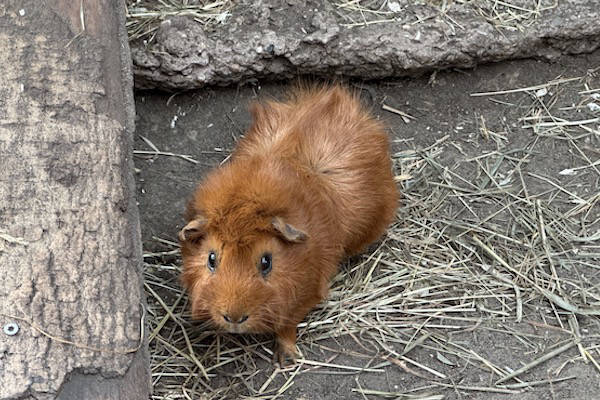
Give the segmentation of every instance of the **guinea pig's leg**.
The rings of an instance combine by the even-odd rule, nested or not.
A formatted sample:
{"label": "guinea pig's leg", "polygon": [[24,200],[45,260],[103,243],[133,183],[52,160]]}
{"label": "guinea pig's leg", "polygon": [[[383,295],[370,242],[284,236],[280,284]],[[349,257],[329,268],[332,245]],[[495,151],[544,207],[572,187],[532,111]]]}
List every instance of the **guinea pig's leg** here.
{"label": "guinea pig's leg", "polygon": [[296,350],[296,325],[291,326],[284,326],[276,331],[276,341],[274,355],[274,362],[279,363],[280,367],[284,367],[285,361],[289,358],[294,363],[298,354]]}

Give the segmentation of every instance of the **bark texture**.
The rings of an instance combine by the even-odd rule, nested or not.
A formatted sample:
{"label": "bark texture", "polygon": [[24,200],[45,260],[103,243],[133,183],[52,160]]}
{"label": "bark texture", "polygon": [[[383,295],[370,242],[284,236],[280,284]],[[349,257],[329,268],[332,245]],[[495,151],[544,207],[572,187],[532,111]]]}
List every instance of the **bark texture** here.
{"label": "bark texture", "polygon": [[[597,0],[559,0],[555,7],[541,11],[533,23],[518,30],[499,29],[487,21],[469,5],[451,3],[447,14],[442,16],[436,7],[409,3],[402,11],[403,21],[350,28],[343,26],[339,11],[330,1],[262,0],[240,0],[227,23],[208,31],[191,18],[177,17],[165,20],[159,28],[154,41],[147,45],[139,41],[131,44],[136,88],[157,88],[167,90],[194,89],[210,84],[224,85],[255,78],[287,78],[303,74],[328,76],[337,75],[366,78],[379,78],[405,76],[448,67],[470,67],[476,64],[524,57],[554,58],[561,54],[577,54],[592,51],[600,46],[600,8]],[[526,2],[528,8],[534,3]]]}
{"label": "bark texture", "polygon": [[130,58],[125,29],[123,3],[118,0],[77,1],[65,0],[8,0],[0,3],[0,67],[3,75],[0,84],[0,328],[14,322],[20,327],[17,335],[8,335],[0,330],[0,399],[99,399],[148,400],[150,392],[149,365],[145,338],[141,340],[144,300],[141,282],[141,252],[138,215],[134,197],[131,154],[134,119]]}

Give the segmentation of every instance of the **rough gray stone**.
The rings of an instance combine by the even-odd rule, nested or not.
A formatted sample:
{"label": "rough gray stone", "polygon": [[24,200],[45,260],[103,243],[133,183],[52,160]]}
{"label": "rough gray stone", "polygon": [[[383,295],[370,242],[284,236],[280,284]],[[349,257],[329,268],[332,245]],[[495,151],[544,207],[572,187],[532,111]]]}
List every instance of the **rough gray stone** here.
{"label": "rough gray stone", "polygon": [[20,327],[18,334],[11,336],[0,333],[0,399],[97,399],[148,400],[150,392],[149,365],[145,338],[141,340],[144,297],[141,282],[141,251],[138,215],[134,195],[133,166],[131,157],[134,122],[131,68],[124,22],[124,10],[121,0],[101,0],[83,3],[86,32],[81,33],[80,3],[69,0],[9,0],[0,3],[0,68],[3,74],[0,87],[0,327],[15,321]]}
{"label": "rough gray stone", "polygon": [[242,0],[237,3],[228,22],[209,31],[191,19],[177,17],[165,21],[160,27],[155,41],[146,46],[143,42],[131,43],[136,87],[172,90],[199,88],[208,84],[228,84],[254,78],[288,78],[299,74],[332,75],[371,78],[402,76],[449,67],[469,67],[479,63],[526,57],[553,58],[561,54],[575,54],[592,51],[600,46],[600,8],[597,0],[566,0],[558,2],[556,7],[542,11],[536,20],[521,31],[499,30],[487,21],[470,6],[452,3],[445,17],[431,6],[409,2],[403,11],[403,21],[425,20],[418,23],[385,23],[353,28],[343,27],[340,15],[329,1]]}

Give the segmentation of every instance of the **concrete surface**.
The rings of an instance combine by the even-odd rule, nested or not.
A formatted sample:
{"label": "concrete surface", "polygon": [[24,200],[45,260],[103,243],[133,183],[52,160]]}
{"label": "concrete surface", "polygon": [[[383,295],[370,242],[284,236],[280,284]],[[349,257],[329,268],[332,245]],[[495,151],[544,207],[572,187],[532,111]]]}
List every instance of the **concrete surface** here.
{"label": "concrete surface", "polygon": [[[0,3],[0,67],[3,76],[0,85],[0,327],[10,323],[19,324],[17,335],[0,334],[0,399],[100,399],[147,400],[150,393],[149,365],[146,341],[142,334],[144,296],[141,283],[141,254],[138,213],[134,198],[131,151],[134,126],[134,110],[129,52],[124,24],[124,6],[120,0],[101,0],[93,2],[11,0]],[[86,28],[82,33],[82,17]]]}

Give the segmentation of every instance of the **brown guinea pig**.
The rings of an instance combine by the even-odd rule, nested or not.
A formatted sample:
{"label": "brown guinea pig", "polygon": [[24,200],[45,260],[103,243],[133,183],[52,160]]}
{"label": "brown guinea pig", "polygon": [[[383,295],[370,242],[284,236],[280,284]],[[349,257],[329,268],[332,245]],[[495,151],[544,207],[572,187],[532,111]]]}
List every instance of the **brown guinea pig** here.
{"label": "brown guinea pig", "polygon": [[244,138],[240,140],[229,162],[209,173],[197,188],[187,208],[186,225],[179,233],[184,266],[182,280],[190,295],[193,318],[212,320],[217,326],[234,333],[273,333],[277,336],[275,354],[279,362],[296,354],[296,328],[311,309],[327,296],[330,281],[344,257],[358,253],[381,236],[395,215],[398,195],[391,168],[388,139],[383,126],[364,110],[356,96],[339,85],[295,90],[287,102],[270,102],[251,105],[253,123]]}

